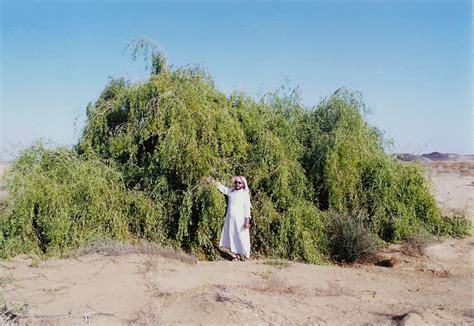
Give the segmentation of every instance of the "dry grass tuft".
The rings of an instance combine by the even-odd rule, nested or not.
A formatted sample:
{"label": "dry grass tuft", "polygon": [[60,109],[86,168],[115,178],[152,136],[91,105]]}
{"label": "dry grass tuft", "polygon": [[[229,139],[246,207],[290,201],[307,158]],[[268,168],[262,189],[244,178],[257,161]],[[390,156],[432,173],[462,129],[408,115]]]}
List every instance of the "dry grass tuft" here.
{"label": "dry grass tuft", "polygon": [[305,288],[298,285],[291,285],[286,281],[273,276],[262,282],[255,282],[250,285],[249,289],[260,293],[267,294],[289,295],[304,298],[312,295],[320,297],[332,297],[345,295],[349,292],[341,287],[338,283],[334,282],[328,282],[327,287],[319,288]]}
{"label": "dry grass tuft", "polygon": [[152,302],[148,302],[146,306],[137,313],[136,318],[129,320],[129,325],[160,325],[161,323],[157,307]]}
{"label": "dry grass tuft", "polygon": [[13,311],[8,309],[6,305],[2,305],[4,306],[0,307],[0,324],[3,325],[9,325],[13,324],[18,320],[20,316]]}
{"label": "dry grass tuft", "polygon": [[132,245],[132,244],[109,239],[97,239],[89,243],[70,253],[68,257],[78,257],[93,254],[99,254],[107,256],[120,256],[134,254],[154,255],[169,259],[180,261],[187,264],[197,264],[197,259],[193,256],[176,250],[172,248],[160,247],[155,244],[143,241],[136,245]]}
{"label": "dry grass tuft", "polygon": [[218,302],[229,302],[233,299],[225,292],[218,292],[216,293],[215,294],[215,300]]}
{"label": "dry grass tuft", "polygon": [[327,284],[327,288],[323,289],[317,288],[313,290],[313,291],[315,295],[320,297],[324,296],[331,297],[341,296],[347,294],[349,291],[345,289],[340,285],[336,282],[328,282]]}
{"label": "dry grass tuft", "polygon": [[255,307],[254,303],[248,300],[244,299],[240,297],[230,288],[223,285],[217,284],[219,285],[215,285],[216,291],[213,296],[214,300],[220,303],[226,303],[237,304],[251,310],[255,309]]}
{"label": "dry grass tuft", "polygon": [[421,271],[430,273],[437,277],[444,278],[448,278],[452,277],[453,274],[448,270],[438,270],[430,268],[422,268]]}
{"label": "dry grass tuft", "polygon": [[407,256],[416,257],[420,257],[425,255],[425,250],[428,245],[431,241],[431,240],[428,236],[422,235],[414,235],[405,239],[400,248],[401,253],[402,253]]}
{"label": "dry grass tuft", "polygon": [[474,176],[474,162],[469,161],[459,162],[441,161],[439,161],[430,163],[431,168],[441,169],[442,171],[443,172],[456,171],[464,175],[470,176]]}
{"label": "dry grass tuft", "polygon": [[293,295],[304,296],[307,292],[305,289],[299,286],[289,284],[285,281],[273,276],[268,278],[265,282],[254,282],[250,287],[250,289],[261,293],[279,294],[288,295]]}
{"label": "dry grass tuft", "polygon": [[184,263],[192,265],[197,263],[197,259],[195,256],[181,252],[174,250],[176,249],[163,247],[162,248],[158,248],[158,255],[165,258],[176,260],[178,260]]}
{"label": "dry grass tuft", "polygon": [[7,305],[3,297],[2,293],[0,293],[0,325],[10,325],[17,324],[20,318],[26,315],[28,308],[28,304],[21,304]]}
{"label": "dry grass tuft", "polygon": [[13,280],[13,276],[11,274],[4,276],[0,276],[0,287],[3,287],[8,284],[12,282]]}
{"label": "dry grass tuft", "polygon": [[286,261],[287,260],[275,259],[264,260],[263,264],[267,265],[280,269],[286,268],[290,266],[290,262]]}
{"label": "dry grass tuft", "polygon": [[474,176],[474,171],[472,170],[460,170],[461,175],[464,176]]}

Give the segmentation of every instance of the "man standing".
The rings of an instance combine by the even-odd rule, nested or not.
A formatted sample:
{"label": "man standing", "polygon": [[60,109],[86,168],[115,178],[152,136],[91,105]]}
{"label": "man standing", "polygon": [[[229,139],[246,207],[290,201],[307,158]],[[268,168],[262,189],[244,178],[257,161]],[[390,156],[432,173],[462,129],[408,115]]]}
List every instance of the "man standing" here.
{"label": "man standing", "polygon": [[229,251],[234,258],[234,260],[244,260],[250,257],[250,243],[249,230],[251,215],[250,210],[252,207],[250,201],[250,194],[246,178],[242,176],[235,176],[232,178],[233,188],[229,188],[209,177],[207,182],[215,184],[222,193],[228,197],[228,205],[220,242],[220,247]]}

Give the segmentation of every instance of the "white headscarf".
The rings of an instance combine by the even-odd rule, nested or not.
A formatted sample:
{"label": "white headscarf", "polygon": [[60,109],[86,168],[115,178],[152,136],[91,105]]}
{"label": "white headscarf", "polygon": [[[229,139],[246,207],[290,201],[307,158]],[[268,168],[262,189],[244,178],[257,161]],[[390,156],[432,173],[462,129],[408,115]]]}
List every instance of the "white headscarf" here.
{"label": "white headscarf", "polygon": [[249,189],[247,181],[245,177],[243,176],[234,176],[232,179],[232,181],[233,183],[238,180],[242,182],[242,186],[241,189],[245,192],[247,193],[248,197],[248,201],[251,208],[253,208],[253,207],[250,201],[250,189]]}
{"label": "white headscarf", "polygon": [[232,179],[233,184],[236,181],[240,181],[242,182],[242,186],[241,189],[249,193],[250,193],[247,181],[245,177],[243,176],[234,176]]}

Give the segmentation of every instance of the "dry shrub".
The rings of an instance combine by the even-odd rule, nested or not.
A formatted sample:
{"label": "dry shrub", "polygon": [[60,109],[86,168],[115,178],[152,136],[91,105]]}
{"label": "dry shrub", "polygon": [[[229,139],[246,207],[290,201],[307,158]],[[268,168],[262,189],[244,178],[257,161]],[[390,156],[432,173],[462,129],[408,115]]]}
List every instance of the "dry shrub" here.
{"label": "dry shrub", "polygon": [[377,238],[366,229],[362,223],[360,216],[354,215],[353,216],[338,214],[337,212],[330,212],[327,217],[328,221],[328,245],[331,256],[336,262],[343,263],[365,262],[373,257],[378,250]]}
{"label": "dry shrub", "polygon": [[401,245],[400,250],[404,255],[415,257],[420,257],[425,255],[425,250],[428,245],[433,239],[428,235],[420,234],[416,234],[405,239]]}
{"label": "dry shrub", "polygon": [[429,164],[432,165],[430,166],[440,169],[448,170],[446,169],[452,169],[452,164],[451,162],[443,161],[436,161]]}
{"label": "dry shrub", "polygon": [[459,169],[466,170],[470,169],[474,169],[474,162],[460,162],[459,165]]}
{"label": "dry shrub", "polygon": [[446,170],[454,171],[458,171],[464,174],[469,174],[470,171],[471,173],[474,168],[474,162],[466,161],[457,162],[443,161],[439,161],[430,163],[430,167]]}
{"label": "dry shrub", "polygon": [[461,175],[466,176],[474,176],[474,172],[471,170],[469,170],[465,169],[467,170],[462,170],[460,171]]}

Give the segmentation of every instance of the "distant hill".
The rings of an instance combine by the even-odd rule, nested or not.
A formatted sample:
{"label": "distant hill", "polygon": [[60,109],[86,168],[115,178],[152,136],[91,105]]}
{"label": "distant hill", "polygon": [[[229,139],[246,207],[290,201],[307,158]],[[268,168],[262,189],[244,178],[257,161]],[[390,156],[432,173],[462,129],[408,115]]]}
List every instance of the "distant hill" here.
{"label": "distant hill", "polygon": [[431,160],[427,158],[417,155],[406,153],[400,153],[393,155],[399,160],[407,162],[418,161],[429,163]]}
{"label": "distant hill", "polygon": [[409,162],[414,161],[419,161],[427,163],[434,161],[450,161],[455,162],[474,161],[474,155],[463,155],[451,153],[432,152],[427,154],[417,155],[412,154],[408,153],[401,153],[395,154],[395,157],[400,160]]}

